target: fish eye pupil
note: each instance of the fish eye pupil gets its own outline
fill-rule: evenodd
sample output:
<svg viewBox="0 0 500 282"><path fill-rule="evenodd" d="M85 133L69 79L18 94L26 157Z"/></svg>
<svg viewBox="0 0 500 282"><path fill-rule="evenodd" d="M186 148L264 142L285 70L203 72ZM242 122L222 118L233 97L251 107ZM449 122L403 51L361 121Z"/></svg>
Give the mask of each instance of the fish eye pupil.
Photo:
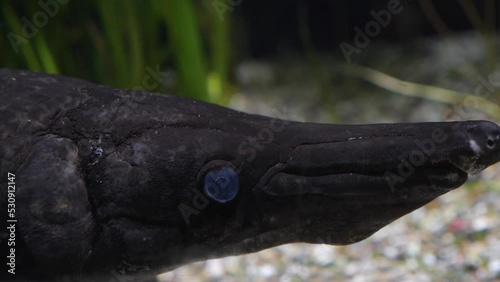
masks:
<svg viewBox="0 0 500 282"><path fill-rule="evenodd" d="M239 181L238 177L236 173L232 168L226 167L219 167L211 170L205 175L204 182L204 191L207 196L212 199L218 202L223 203L233 200L237 196L239 189Z"/></svg>
<svg viewBox="0 0 500 282"><path fill-rule="evenodd" d="M225 177L219 177L215 180L215 184L220 188L224 188L227 184L227 178Z"/></svg>

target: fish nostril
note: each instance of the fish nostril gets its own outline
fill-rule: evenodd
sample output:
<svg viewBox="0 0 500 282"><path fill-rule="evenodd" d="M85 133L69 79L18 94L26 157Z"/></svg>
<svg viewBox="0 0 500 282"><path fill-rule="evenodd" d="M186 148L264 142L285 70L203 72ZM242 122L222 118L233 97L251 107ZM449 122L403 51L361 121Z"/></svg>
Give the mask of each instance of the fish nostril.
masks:
<svg viewBox="0 0 500 282"><path fill-rule="evenodd" d="M495 147L495 141L491 138L490 137L487 141L487 148L490 149L494 149Z"/></svg>

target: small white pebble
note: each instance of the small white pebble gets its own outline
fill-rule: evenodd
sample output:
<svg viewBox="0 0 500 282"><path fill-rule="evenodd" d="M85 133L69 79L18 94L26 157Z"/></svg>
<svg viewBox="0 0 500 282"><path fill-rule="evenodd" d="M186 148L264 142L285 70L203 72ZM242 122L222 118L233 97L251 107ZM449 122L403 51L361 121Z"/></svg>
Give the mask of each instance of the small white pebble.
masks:
<svg viewBox="0 0 500 282"><path fill-rule="evenodd" d="M472 210L473 214L474 217L478 217L483 215L487 213L488 211L488 206L486 203L482 202L480 202L475 205Z"/></svg>
<svg viewBox="0 0 500 282"><path fill-rule="evenodd" d="M406 254L411 257L413 257L417 255L421 252L421 245L415 241L412 241L407 245L406 250Z"/></svg>
<svg viewBox="0 0 500 282"><path fill-rule="evenodd" d="M260 276L267 278L269 278L275 275L277 271L276 270L274 266L270 264L266 264L259 267L259 271L258 271Z"/></svg>
<svg viewBox="0 0 500 282"><path fill-rule="evenodd" d="M224 275L224 268L220 260L216 259L212 260L208 260L205 265L205 269L207 273L208 276L213 277L220 277Z"/></svg>
<svg viewBox="0 0 500 282"><path fill-rule="evenodd" d="M496 259L498 260L491 260L488 264L488 269L490 272L500 274L500 260Z"/></svg>
<svg viewBox="0 0 500 282"><path fill-rule="evenodd" d="M472 225L472 229L477 232L479 232L487 230L491 227L490 226L488 219L484 217L480 217L478 218L473 220Z"/></svg>
<svg viewBox="0 0 500 282"><path fill-rule="evenodd" d="M433 266L435 265L437 260L435 255L431 253L427 253L423 255L422 260L425 265L429 266Z"/></svg>
<svg viewBox="0 0 500 282"><path fill-rule="evenodd" d="M352 262L350 263L348 263L344 269L344 274L350 276L352 276L359 272L359 268L357 264Z"/></svg>
<svg viewBox="0 0 500 282"><path fill-rule="evenodd" d="M313 250L313 254L315 261L319 263L321 265L327 265L333 262L334 252L334 251L333 247L324 245L316 245Z"/></svg>
<svg viewBox="0 0 500 282"><path fill-rule="evenodd" d="M396 259L399 253L398 249L396 247L392 246L389 246L385 248L384 247L383 252L384 256L390 259Z"/></svg>

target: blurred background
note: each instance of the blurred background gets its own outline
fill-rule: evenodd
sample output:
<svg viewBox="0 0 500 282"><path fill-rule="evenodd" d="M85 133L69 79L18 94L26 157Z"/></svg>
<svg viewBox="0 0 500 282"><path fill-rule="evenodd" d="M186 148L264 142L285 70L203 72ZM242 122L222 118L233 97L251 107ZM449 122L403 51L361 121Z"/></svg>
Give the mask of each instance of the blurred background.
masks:
<svg viewBox="0 0 500 282"><path fill-rule="evenodd" d="M329 1L325 0L274 2L259 0L95 0L81 1L59 0L2 0L0 4L0 67L32 70L82 78L99 84L186 96L246 111L296 120L335 123L365 123L487 119L498 123L500 119L500 46L498 38L500 2L496 0L459 0L453 1L421 0ZM191 264L158 276L166 281L500 281L500 169L498 164L470 180L467 185L398 220L363 242L346 247L331 247L325 237L317 245L299 244L282 246L254 254ZM157 83L144 82L152 75Z"/></svg>

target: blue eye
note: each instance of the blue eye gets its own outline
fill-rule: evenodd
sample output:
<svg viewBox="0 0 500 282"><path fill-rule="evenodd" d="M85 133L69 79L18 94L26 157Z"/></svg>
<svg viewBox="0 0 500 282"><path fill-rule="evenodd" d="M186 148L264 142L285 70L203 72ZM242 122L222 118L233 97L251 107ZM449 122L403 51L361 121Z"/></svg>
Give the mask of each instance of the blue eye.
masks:
<svg viewBox="0 0 500 282"><path fill-rule="evenodd" d="M231 168L227 167L220 167L214 169L210 171L205 175L204 182L204 191L207 196L216 201L222 203L230 201L234 199L238 193L239 189L239 181L238 176L235 171Z"/></svg>

